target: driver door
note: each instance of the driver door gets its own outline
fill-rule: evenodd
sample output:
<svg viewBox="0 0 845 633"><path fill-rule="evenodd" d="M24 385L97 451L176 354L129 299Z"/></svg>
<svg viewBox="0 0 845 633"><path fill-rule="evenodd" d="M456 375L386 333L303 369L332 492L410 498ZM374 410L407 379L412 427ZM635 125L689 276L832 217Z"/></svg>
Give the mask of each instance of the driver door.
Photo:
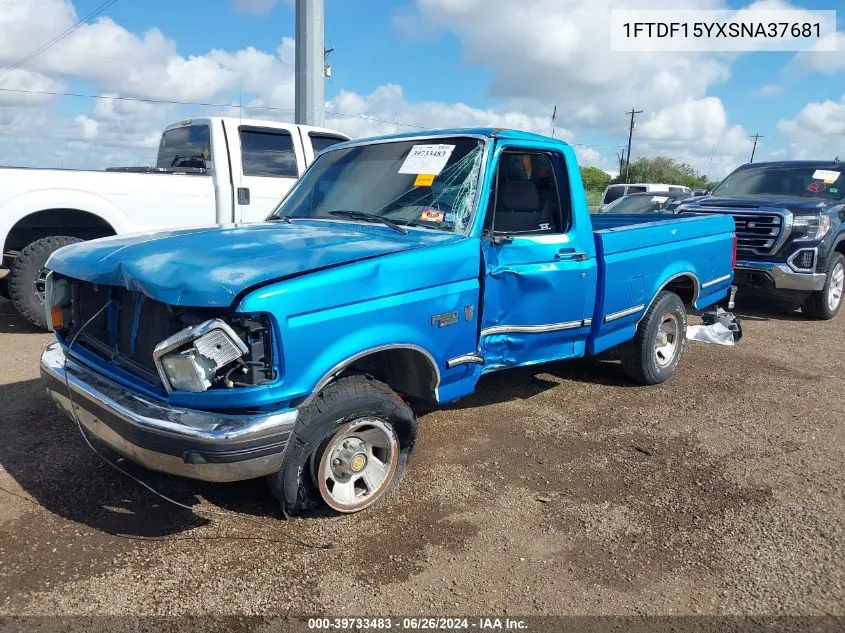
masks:
<svg viewBox="0 0 845 633"><path fill-rule="evenodd" d="M567 160L556 148L544 152L534 145L530 148L505 147L499 154L485 222L482 249L485 271L480 348L486 368L517 366L583 355L594 305L597 273L592 227L588 224L579 226L573 219Z"/></svg>

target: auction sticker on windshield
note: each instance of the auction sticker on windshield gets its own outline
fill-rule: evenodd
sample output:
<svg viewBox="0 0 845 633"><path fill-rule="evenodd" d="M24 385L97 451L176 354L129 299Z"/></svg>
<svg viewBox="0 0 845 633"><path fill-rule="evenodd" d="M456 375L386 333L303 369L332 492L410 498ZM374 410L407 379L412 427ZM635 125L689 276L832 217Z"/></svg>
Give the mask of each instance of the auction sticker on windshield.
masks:
<svg viewBox="0 0 845 633"><path fill-rule="evenodd" d="M822 180L826 184L832 184L836 182L840 175L840 172L833 170L829 170L817 169L813 174L812 178L815 180Z"/></svg>
<svg viewBox="0 0 845 633"><path fill-rule="evenodd" d="M408 174L423 174L436 176L441 173L455 148L455 145L445 144L432 144L428 145L414 145L397 173Z"/></svg>

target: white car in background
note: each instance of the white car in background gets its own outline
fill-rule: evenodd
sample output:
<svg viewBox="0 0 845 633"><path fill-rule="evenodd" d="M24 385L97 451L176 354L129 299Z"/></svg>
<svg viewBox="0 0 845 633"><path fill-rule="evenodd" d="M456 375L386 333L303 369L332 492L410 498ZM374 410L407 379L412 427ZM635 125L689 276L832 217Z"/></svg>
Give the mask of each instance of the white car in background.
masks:
<svg viewBox="0 0 845 633"><path fill-rule="evenodd" d="M685 193L691 195L692 191L689 187L677 185L650 183L632 183L630 184L620 184L610 185L606 187L602 195L601 202L601 208L622 197L634 193L645 193L660 192L664 193L673 192Z"/></svg>
<svg viewBox="0 0 845 633"><path fill-rule="evenodd" d="M131 167L92 171L21 168L0 168L0 243L2 247L2 268L8 268L8 291L14 307L32 323L46 328L43 306L44 265L52 252L69 243L124 233L216 224L261 221L267 217L319 152L330 145L350 139L346 135L333 130L271 121L218 117L185 120L167 127L162 134L155 167Z"/></svg>

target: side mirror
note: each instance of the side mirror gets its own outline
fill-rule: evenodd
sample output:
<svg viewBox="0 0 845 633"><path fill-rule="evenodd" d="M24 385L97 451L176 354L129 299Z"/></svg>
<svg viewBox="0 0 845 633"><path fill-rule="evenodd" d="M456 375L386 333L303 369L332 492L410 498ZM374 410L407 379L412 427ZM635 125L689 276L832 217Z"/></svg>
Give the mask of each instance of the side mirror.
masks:
<svg viewBox="0 0 845 633"><path fill-rule="evenodd" d="M502 246L500 245L508 244L513 242L513 238L511 236L504 234L494 234L491 238L492 243L497 246Z"/></svg>

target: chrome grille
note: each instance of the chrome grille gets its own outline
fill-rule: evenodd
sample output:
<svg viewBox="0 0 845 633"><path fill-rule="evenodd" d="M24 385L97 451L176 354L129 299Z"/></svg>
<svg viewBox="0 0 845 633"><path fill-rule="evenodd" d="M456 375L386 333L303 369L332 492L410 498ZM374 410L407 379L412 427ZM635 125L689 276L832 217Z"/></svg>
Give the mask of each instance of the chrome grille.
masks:
<svg viewBox="0 0 845 633"><path fill-rule="evenodd" d="M773 254L781 244L781 239L784 235L787 216L774 212L746 211L728 208L689 207L680 209L679 214L723 214L730 215L734 218L736 229L738 254L767 255Z"/></svg>

